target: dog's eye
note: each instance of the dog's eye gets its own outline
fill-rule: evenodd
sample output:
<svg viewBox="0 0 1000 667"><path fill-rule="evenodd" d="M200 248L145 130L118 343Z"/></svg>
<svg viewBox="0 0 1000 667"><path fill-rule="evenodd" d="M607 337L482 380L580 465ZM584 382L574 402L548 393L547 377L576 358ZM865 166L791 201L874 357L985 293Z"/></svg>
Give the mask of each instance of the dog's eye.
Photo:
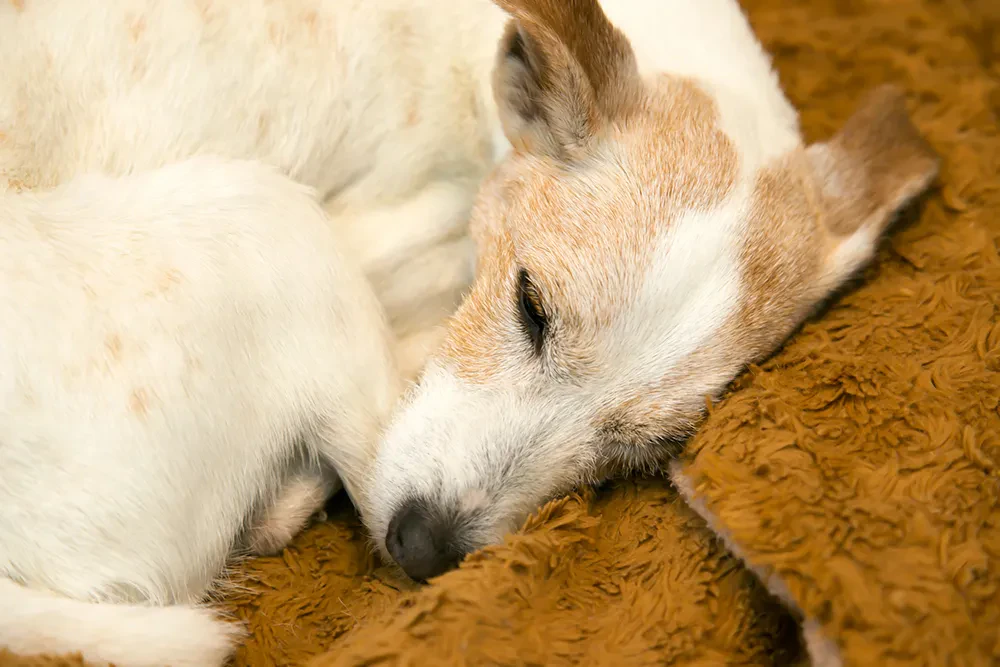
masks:
<svg viewBox="0 0 1000 667"><path fill-rule="evenodd" d="M518 278L518 300L521 323L530 339L536 354L540 354L548 326L548 320L538 291L525 270L520 270Z"/></svg>

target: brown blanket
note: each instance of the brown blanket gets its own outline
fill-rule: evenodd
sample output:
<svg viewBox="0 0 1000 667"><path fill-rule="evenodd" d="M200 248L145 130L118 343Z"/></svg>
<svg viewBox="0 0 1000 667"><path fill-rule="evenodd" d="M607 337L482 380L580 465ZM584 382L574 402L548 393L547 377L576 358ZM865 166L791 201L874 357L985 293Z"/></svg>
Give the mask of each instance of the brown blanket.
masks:
<svg viewBox="0 0 1000 667"><path fill-rule="evenodd" d="M1000 663L1000 132L1000 2L989 0L745 0L752 22L774 57L810 139L824 138L846 118L865 89L892 80L908 89L915 122L944 159L940 187L901 222L859 283L804 327L775 358L745 374L712 413L672 473L681 497L666 479L624 482L551 503L505 544L472 556L461 568L418 590L375 561L350 510L341 504L328 523L309 530L279 557L248 562L233 575L238 588L222 605L250 624L253 635L235 660L238 665L372 665L378 664L625 665L815 664L820 665L983 665ZM80 664L26 661L0 653L0 665Z"/></svg>

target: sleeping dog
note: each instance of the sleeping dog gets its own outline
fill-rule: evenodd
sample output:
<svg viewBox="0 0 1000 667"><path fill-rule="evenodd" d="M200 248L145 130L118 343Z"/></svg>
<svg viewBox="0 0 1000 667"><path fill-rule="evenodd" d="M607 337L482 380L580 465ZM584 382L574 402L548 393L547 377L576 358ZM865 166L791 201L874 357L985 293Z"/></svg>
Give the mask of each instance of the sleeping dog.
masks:
<svg viewBox="0 0 1000 667"><path fill-rule="evenodd" d="M867 261L896 211L924 189L936 173L937 160L909 122L901 96L890 88L876 91L828 142L807 146L765 54L734 0L465 0L162 1L118 0L102 3L25 0L0 7L0 178L10 190L52 188L88 172L137 173L204 153L259 160L317 191L338 241L316 245L324 254L338 245L360 263L397 336L394 355L408 378L430 360L354 490L327 443L303 444L290 459L340 471L379 547L415 579L428 579L450 568L468 551L499 539L545 498L621 471L658 467L702 416L705 395L714 396L748 363L771 353L812 310ZM200 303L211 324L199 329L178 314L157 340L174 341L156 371L175 382L168 405L152 387L149 361L136 366L110 390L95 379L115 355L148 343L80 319L69 306L48 306L79 328L62 346L41 351L26 377L80 398L76 425L120 439L103 445L118 453L140 430L177 422L230 441L249 412L264 420L287 413L260 397L289 386L259 375L240 347L227 347L210 377L220 396L237 384L254 397L219 407L219 396L182 399L186 337L218 339L211 327L249 327L272 367L296 368L325 344L331 359L370 363L338 346L346 331L379 326L348 318L317 328L307 344L229 295L221 277L217 300ZM76 600L186 601L194 598L161 594L190 563L147 561L161 588L117 566L95 591L93 574L60 559L29 578L10 567L8 554L43 552L25 537L19 552L1 532L0 559L10 579L30 584L34 602L0 621L0 640L23 650L76 648L92 658L132 664L214 664L223 655L227 629L188 609L146 609L147 614L185 613L188 624L153 621L125 625L110 604L87 611ZM115 310L153 317L191 277L172 263L149 261L110 271L127 294ZM108 212L157 179L136 173L136 182L107 180L74 195ZM160 508L166 522L191 516L186 494L213 476L207 443L189 463L202 474L171 486L175 514ZM172 172L199 201L160 212L172 221L214 207L208 174ZM273 229L273 255L250 253L243 261L287 269L300 290L314 281ZM36 230L70 200L58 190L10 204ZM253 203L294 236L301 221L263 187ZM17 341L56 337L23 300ZM267 530L268 503L244 503L241 539ZM63 525L84 537L103 520L118 529L115 545L131 536L115 517L136 508ZM16 427L26 394L8 380L3 417ZM33 457L44 437L29 430L13 448L5 432L0 448ZM119 251L135 235L126 223L120 241L78 242L90 253ZM291 411L312 424L317 406L289 388ZM54 300L69 269L58 265L43 276ZM58 364L91 368L94 353L100 359L81 385ZM295 289L276 297L262 277L257 296L299 302ZM157 549L179 549L178 532L157 537ZM62 459L45 460L54 469L85 479ZM297 462L269 474L297 481ZM15 537L40 533L22 516ZM116 484L150 484L146 470ZM241 285L253 272L234 269L227 279ZM373 403L385 407L395 392L387 388ZM314 497L326 488L306 485L299 497ZM48 603L62 615L31 616ZM116 417L133 429L103 429ZM183 544L198 551L227 541ZM469 289L447 329L440 326ZM150 465L169 463L149 447ZM29 496L18 486L1 501ZM108 498L122 498L117 487L101 487Z"/></svg>

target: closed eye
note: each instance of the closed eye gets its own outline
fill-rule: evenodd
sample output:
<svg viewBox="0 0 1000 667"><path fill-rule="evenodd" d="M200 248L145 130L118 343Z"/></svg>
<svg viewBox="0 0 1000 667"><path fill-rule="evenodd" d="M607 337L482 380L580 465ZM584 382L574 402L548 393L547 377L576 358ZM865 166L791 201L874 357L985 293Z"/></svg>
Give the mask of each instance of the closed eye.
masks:
<svg viewBox="0 0 1000 667"><path fill-rule="evenodd" d="M526 271L522 269L518 275L518 292L517 296L519 316L522 326L532 345L533 350L536 355L541 354L549 323L540 294Z"/></svg>

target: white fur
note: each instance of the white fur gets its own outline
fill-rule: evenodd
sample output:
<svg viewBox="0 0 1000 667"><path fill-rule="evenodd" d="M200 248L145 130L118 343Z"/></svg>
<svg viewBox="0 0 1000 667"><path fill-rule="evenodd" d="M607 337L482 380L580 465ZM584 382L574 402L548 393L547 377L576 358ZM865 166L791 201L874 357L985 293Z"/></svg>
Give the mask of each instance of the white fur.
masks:
<svg viewBox="0 0 1000 667"><path fill-rule="evenodd" d="M185 606L153 607L138 605L96 605L21 586L9 580L0 579L0 640L5 648L21 655L80 653L91 664L112 664L139 667L161 667L167 663L175 667L201 667L223 664L240 634L238 626L221 622L208 610Z"/></svg>
<svg viewBox="0 0 1000 667"><path fill-rule="evenodd" d="M504 15L485 0L441 4L427 0L344 1L120 0L98 3L31 0L0 7L0 191L58 187L85 173L141 174L125 184L90 177L57 194L3 199L3 257L18 257L19 289L3 292L0 359L0 460L10 465L0 485L0 570L17 580L87 601L191 602L200 598L246 527L248 545L269 551L299 528L308 505L337 482L326 469L311 490L319 444L339 433L318 433L301 453L286 439L323 415L360 428L366 417L341 413L369 401L382 413L390 389L381 330L358 282L332 283L321 271L336 269L340 256L302 192L271 176L194 164L151 175L142 172L202 154L260 160L314 190L332 219L321 222L336 233L374 286L397 336L396 356L407 378L416 374L473 274L465 219L479 180L508 147L499 132L488 79ZM24 651L87 648L87 658L124 664L181 663L188 644L195 664L218 663L226 633L205 625L206 644L187 630L161 643L147 630L113 627L132 610L44 598L95 639L91 644L33 616L0 626L0 642ZM326 453L363 509L363 489L352 479L371 452L337 448ZM168 298L146 298L172 261L185 277ZM206 613L164 609L155 625L169 631L171 615L191 625L206 620ZM120 337L124 367L109 375L107 357L112 331ZM225 248L218 225L262 225L256 232L235 231L236 248ZM143 424L125 410L138 386L136 405L157 401ZM184 377L183 366L193 354L200 363L198 377ZM337 393L361 382L353 401ZM81 279L91 280L92 298L79 291ZM358 339L345 340L346 331L368 331ZM30 234L35 225L58 235ZM334 308L316 310L324 297Z"/></svg>
<svg viewBox="0 0 1000 667"><path fill-rule="evenodd" d="M279 531L290 502L318 502L301 491L303 476L330 489L339 477L358 506L366 507L363 484L382 422L395 400L398 385L383 315L362 274L345 257L311 191L259 164L200 157L126 177L82 176L48 193L0 194L0 470L0 573L12 581L79 601L188 604L200 602L259 513L277 520ZM88 658L125 664L218 664L231 631L208 624L208 613L187 608L147 610L87 605L21 591L5 581L2 587L14 597L1 606L0 644L36 652L55 647L85 651Z"/></svg>
<svg viewBox="0 0 1000 667"><path fill-rule="evenodd" d="M86 171L98 170L120 174L206 153L263 161L316 190L334 223L362 260L400 340L400 361L408 376L414 376L437 339L434 332L455 307L472 277L469 245L453 241L464 234L468 210L480 179L509 147L500 132L490 89L490 72L505 16L487 0L379 0L301 0L290 4L260 0L113 0L97 3L68 0L27 0L19 12L11 3L0 3L0 182L0 188L53 186Z"/></svg>
<svg viewBox="0 0 1000 667"><path fill-rule="evenodd" d="M611 21L627 35L635 52L640 71L647 75L665 73L693 79L712 94L718 104L723 126L737 145L746 169L752 170L799 145L798 114L783 94L769 57L760 45L738 3L731 0L602 0L602 6Z"/></svg>

